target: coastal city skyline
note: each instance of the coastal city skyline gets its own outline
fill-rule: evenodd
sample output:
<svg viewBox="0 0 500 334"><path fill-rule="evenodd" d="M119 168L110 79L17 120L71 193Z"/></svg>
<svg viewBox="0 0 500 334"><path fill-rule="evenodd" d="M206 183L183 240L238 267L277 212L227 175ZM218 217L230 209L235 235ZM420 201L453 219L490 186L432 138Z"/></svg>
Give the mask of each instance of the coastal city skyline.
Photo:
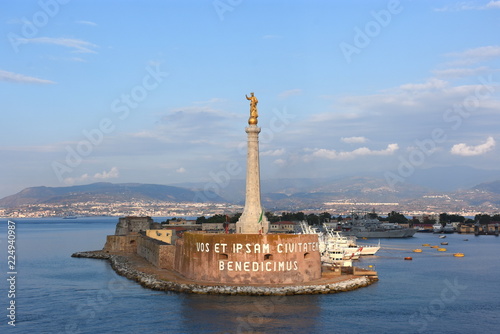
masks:
<svg viewBox="0 0 500 334"><path fill-rule="evenodd" d="M400 184L422 170L435 167L449 168L470 167L499 172L498 129L500 41L498 37L500 1L380 1L347 3L267 2L219 1L187 2L103 2L98 11L91 2L50 0L12 3L1 13L3 63L0 67L4 121L7 126L2 130L1 198L33 186L61 186L85 184L102 181L168 184L209 181L222 173L236 179L244 179L245 141L243 130L249 107L244 95L254 91L259 100L262 179L326 177L369 174L386 179L388 187Z"/></svg>

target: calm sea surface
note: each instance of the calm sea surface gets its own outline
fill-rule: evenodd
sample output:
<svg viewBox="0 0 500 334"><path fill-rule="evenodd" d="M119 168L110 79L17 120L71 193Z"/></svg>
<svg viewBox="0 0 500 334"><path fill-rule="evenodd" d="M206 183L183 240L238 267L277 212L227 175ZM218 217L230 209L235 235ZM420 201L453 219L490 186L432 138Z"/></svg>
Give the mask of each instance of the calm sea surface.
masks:
<svg viewBox="0 0 500 334"><path fill-rule="evenodd" d="M9 326L7 317L9 304L7 277L7 220L0 220L0 314L0 333L277 333L499 333L500 326L500 237L452 234L443 240L432 234L417 234L411 239L381 239L383 248L377 256L364 258L356 264L362 266L374 265L379 274L380 281L371 286L350 292L328 295L272 297L222 296L191 295L150 291L129 280L115 274L106 261L69 257L73 252L102 249L107 234L113 234L117 218L81 218L74 220L52 219L13 219L16 224L16 327ZM438 245L443 241L449 242L447 253L420 246L424 243ZM466 257L456 258L451 255L455 252L464 252ZM410 251L415 248L422 248L424 252L419 254ZM413 261L402 260L406 256L413 256Z"/></svg>

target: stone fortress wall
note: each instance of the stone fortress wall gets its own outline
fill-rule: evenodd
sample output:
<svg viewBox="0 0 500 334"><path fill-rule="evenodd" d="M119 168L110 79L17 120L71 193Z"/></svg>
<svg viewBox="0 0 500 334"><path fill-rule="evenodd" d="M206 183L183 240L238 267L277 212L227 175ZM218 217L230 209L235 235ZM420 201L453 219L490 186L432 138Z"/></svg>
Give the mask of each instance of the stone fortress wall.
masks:
<svg viewBox="0 0 500 334"><path fill-rule="evenodd" d="M272 284L303 283L321 278L321 265L317 235L264 234L214 234L187 232L176 245L175 270L184 276L193 280L237 284Z"/></svg>
<svg viewBox="0 0 500 334"><path fill-rule="evenodd" d="M107 236L107 241L103 251L110 252L136 253L158 268L172 270L191 280L235 284L274 284L303 283L321 278L321 265L317 235L269 234L229 234L194 232L185 232L182 238L177 240L175 245L154 238L158 233L150 229L151 224L144 224L149 221L146 216L141 220L135 217L135 221L124 227L121 218L116 230L126 235L115 235Z"/></svg>
<svg viewBox="0 0 500 334"><path fill-rule="evenodd" d="M137 254L145 259L152 264L158 268L165 269L174 269L175 246L164 242L159 240L154 239L141 234L138 239L137 248Z"/></svg>

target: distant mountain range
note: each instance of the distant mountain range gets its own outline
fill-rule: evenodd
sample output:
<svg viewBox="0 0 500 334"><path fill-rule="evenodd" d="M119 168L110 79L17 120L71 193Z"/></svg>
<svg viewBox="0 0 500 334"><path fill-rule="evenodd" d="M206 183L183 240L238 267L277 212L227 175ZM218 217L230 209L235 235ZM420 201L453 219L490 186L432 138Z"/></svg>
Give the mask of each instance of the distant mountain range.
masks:
<svg viewBox="0 0 500 334"><path fill-rule="evenodd" d="M487 204L500 205L500 181L487 182L479 184L469 188L450 192L439 192L429 188L408 184L397 185L394 189L389 187L384 179L368 177L350 177L341 179L284 179L262 180L261 185L263 206L269 209L276 208L305 208L327 202L336 201L390 203L416 203L426 198L430 198L427 202L432 204L434 195L445 196L472 205L483 205ZM204 189L204 183L192 183L174 186L151 184L128 183L116 184L102 182L86 185L63 187L35 187L27 188L16 194L0 199L0 208L14 207L26 204L66 204L91 201L103 203L115 203L137 201L202 202L206 201L215 202L226 202L244 205L245 185L244 180L232 180L227 184L219 187L218 194L213 193L207 194L196 189Z"/></svg>
<svg viewBox="0 0 500 334"><path fill-rule="evenodd" d="M498 181L497 181L485 183L480 184L474 187L473 188L473 189L485 191L497 194L500 194L500 180Z"/></svg>
<svg viewBox="0 0 500 334"><path fill-rule="evenodd" d="M189 189L173 186L150 184L128 183L116 184L103 182L85 185L62 187L46 187L44 186L27 188L16 194L0 199L0 207L14 207L26 204L66 204L78 202L93 201L104 203L110 203L123 202L137 200L150 200L180 202L193 202L200 198L195 191ZM222 202L225 200L215 194L210 194L211 201L216 202Z"/></svg>

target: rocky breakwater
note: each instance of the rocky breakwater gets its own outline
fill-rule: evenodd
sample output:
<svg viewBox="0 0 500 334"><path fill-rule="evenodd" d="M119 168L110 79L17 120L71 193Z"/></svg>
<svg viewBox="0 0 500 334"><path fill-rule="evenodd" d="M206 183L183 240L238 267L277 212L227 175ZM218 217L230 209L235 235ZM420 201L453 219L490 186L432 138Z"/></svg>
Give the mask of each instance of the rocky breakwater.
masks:
<svg viewBox="0 0 500 334"><path fill-rule="evenodd" d="M236 285L203 284L178 282L159 279L153 274L147 274L136 269L127 256L106 253L99 251L90 251L88 252L79 252L72 254L72 257L100 259L108 260L116 273L129 279L136 281L142 286L153 290L162 291L169 291L200 294L250 295L257 295L261 296L272 295L292 295L315 294L328 294L354 290L371 284L375 281L366 276L355 277L337 282L301 285L264 286Z"/></svg>

